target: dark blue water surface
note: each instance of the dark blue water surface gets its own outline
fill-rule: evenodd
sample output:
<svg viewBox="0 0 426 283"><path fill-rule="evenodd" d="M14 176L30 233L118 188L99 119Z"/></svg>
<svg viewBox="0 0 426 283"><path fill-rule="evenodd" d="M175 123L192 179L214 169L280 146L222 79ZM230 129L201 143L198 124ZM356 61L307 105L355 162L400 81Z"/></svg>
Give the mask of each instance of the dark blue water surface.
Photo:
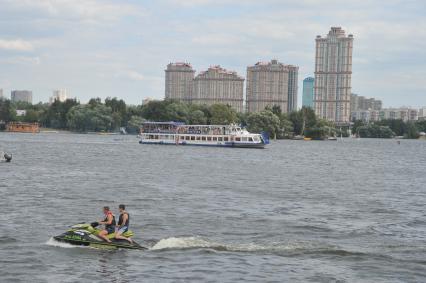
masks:
<svg viewBox="0 0 426 283"><path fill-rule="evenodd" d="M426 282L426 142L403 140L399 146L395 140L365 140L347 139L335 142L277 141L264 150L140 145L135 137L64 134L20 134L0 133L0 149L14 154L12 164L0 163L0 282L7 282L259 282ZM146 251L108 251L89 248L75 248L53 241L51 237L64 231L71 224L100 219L102 206L109 205L115 209L121 203L126 204L131 215L131 225L136 234L135 239L150 248Z"/></svg>

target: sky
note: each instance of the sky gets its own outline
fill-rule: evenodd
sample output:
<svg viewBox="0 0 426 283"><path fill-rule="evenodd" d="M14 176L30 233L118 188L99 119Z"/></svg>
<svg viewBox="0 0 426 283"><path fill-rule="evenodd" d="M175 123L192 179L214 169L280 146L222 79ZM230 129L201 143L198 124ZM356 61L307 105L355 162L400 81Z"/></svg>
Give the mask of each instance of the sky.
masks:
<svg viewBox="0 0 426 283"><path fill-rule="evenodd" d="M197 73L217 64L246 76L246 67L260 61L278 60L284 63L299 66L299 106L301 105L302 79L314 73L315 36L327 34L331 26L341 26L346 32L354 35L352 92L365 96L382 99L385 107L409 106L414 107L426 106L426 0L296 0L154 0L0 0L0 87L8 98L12 89L32 89L34 102L47 101L53 89L66 88L72 97L76 97L83 103L94 97L118 97L130 104L140 104L144 98L164 99L164 70L169 62L190 62Z"/></svg>

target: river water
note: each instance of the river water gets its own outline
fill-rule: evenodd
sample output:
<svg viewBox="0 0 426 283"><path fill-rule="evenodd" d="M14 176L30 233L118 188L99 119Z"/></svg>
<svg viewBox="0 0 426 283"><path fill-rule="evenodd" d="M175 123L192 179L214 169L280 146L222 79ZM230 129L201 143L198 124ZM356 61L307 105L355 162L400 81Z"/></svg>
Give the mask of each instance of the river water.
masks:
<svg viewBox="0 0 426 283"><path fill-rule="evenodd" d="M426 282L426 142L403 140L400 145L394 140L345 139L335 142L276 141L264 150L140 145L134 136L113 136L62 134L20 134L0 133L0 149L14 154L12 164L0 163L0 282L7 282L255 282ZM131 217L131 227L136 234L134 239L149 247L147 251L108 251L89 248L73 247L55 242L51 237L64 231L71 224L96 220L102 217L101 209L105 204L115 208L121 203L126 204Z"/></svg>

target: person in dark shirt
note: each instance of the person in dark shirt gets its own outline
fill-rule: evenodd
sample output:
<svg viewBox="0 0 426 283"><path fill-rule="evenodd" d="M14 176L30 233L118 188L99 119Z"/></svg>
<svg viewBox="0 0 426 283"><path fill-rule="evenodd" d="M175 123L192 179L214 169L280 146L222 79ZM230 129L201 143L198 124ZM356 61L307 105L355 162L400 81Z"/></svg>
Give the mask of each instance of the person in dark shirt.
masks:
<svg viewBox="0 0 426 283"><path fill-rule="evenodd" d="M122 234L128 231L129 227L129 223L130 217L129 213L125 210L125 206L124 204L120 204L119 207L120 214L118 223L117 223L115 235L115 239L119 239L126 240L131 243L132 243L132 239L127 237L122 236Z"/></svg>

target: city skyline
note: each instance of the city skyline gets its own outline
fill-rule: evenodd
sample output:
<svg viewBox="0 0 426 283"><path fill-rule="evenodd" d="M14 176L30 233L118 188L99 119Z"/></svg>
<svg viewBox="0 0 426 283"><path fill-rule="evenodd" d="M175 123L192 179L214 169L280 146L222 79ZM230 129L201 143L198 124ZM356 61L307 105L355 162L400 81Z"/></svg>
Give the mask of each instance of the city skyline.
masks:
<svg viewBox="0 0 426 283"><path fill-rule="evenodd" d="M228 1L156 1L156 3L128 1L39 1L35 2L0 0L4 14L0 32L0 85L6 98L12 89L28 89L33 91L33 100L47 102L54 88L66 88L83 102L93 97L116 96L134 104L140 103L145 97L164 98L164 67L170 62L188 61L197 67L197 71L205 70L212 65L220 65L244 75L246 67L255 62L276 59L286 64L299 65L298 107L302 106L302 79L313 75L315 64L315 36L324 34L332 26L339 26L356 37L353 61L352 91L367 97L375 97L382 100L385 107L398 107L404 105L419 107L426 105L426 87L421 80L425 75L426 54L423 41L426 23L422 15L426 10L426 4L421 1L388 1L384 6L380 0L363 3L348 0L342 8L332 0L319 3L306 0L297 2L272 0L259 3L250 0L242 2Z"/></svg>

